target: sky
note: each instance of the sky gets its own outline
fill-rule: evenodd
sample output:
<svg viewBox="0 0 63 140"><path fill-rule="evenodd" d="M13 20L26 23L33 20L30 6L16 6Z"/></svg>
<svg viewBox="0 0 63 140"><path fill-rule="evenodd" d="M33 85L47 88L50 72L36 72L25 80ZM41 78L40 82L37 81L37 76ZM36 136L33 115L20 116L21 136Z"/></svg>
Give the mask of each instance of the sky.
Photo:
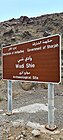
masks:
<svg viewBox="0 0 63 140"><path fill-rule="evenodd" d="M63 0L0 0L0 22L8 20L14 18L18 18L22 16L35 17L47 14L56 13L58 13L63 12Z"/></svg>

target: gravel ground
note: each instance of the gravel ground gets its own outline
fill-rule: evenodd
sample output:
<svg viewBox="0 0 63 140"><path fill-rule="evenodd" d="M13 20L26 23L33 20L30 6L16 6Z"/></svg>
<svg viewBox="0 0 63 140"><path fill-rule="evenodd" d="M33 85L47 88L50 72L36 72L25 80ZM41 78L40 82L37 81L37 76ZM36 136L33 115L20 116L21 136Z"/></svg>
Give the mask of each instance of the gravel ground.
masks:
<svg viewBox="0 0 63 140"><path fill-rule="evenodd" d="M15 126L13 129L13 124L10 124L13 122L17 120L24 120L24 124L26 125L29 121L33 123L37 123L41 125L46 125L48 122L48 112L43 110L44 111L39 111L35 113L28 113L24 112L13 114L8 116L6 113L7 113L8 104L7 95L7 83L2 81L0 81L0 99L1 97L0 102L0 140L2 139L4 140L4 139L8 140L7 139L13 140L12 137L9 137L8 135L6 139L5 137L6 134L10 133L10 135L13 136L14 139L18 139L13 135L19 135L21 134L18 134L18 129L19 131L24 129L25 129L25 130L27 134L26 139L29 140L33 139L33 140L37 139L38 140L42 140L43 137L43 140L47 140L52 138L54 140L60 140L61 137L62 138L63 138L63 130L62 132L63 128L63 86L61 85L55 85L55 95L54 99L55 103L55 108L56 108L54 117L55 121L55 125L58 126L59 131L60 129L60 134L53 135L53 138L51 133L51 135L46 133L47 134L41 133L41 134L39 138L32 137L31 131L32 133L32 128L30 128L26 126L22 126L22 125L17 128ZM21 88L20 87L19 82L17 83L13 83L13 87L12 91L13 95L12 106L13 104L13 109L19 108L25 106L32 104L38 103L43 104L45 104L47 107L48 99L48 89L44 89L39 86L39 87L32 88L31 90L27 91L26 91ZM8 131L11 131L9 132L8 133L5 131L9 129L12 129ZM16 132L16 134L12 134L11 130L15 132L14 133ZM23 140L25 139L23 136ZM5 132L5 135L4 134ZM61 140L63 140L63 139L62 139Z"/></svg>

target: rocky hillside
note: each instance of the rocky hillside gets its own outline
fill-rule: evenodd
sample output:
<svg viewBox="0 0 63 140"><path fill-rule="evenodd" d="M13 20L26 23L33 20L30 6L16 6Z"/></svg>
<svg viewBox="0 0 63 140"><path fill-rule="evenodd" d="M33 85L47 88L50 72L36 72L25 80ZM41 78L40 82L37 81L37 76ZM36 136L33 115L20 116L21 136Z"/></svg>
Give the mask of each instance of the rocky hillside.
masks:
<svg viewBox="0 0 63 140"><path fill-rule="evenodd" d="M20 18L16 19L14 19L14 18L7 21L1 22L0 23L0 47L2 47L8 45L19 43L29 40L38 38L42 38L43 37L52 34L50 35L56 34L60 34L62 37L62 48L63 46L63 13L57 13L53 14L50 14L44 15L37 17L29 18L26 16L21 16Z"/></svg>
<svg viewBox="0 0 63 140"><path fill-rule="evenodd" d="M63 64L63 13L54 13L56 14L52 14L42 15L38 17L28 18L30 17L24 16L19 17L21 18L15 19L14 18L7 21L1 22L0 23L0 56L1 54L1 49L2 47L11 45L16 44L27 41L39 38L46 37L46 36L56 34L60 34L61 36L61 40L62 56L62 66ZM0 63L1 65L1 61L0 59Z"/></svg>

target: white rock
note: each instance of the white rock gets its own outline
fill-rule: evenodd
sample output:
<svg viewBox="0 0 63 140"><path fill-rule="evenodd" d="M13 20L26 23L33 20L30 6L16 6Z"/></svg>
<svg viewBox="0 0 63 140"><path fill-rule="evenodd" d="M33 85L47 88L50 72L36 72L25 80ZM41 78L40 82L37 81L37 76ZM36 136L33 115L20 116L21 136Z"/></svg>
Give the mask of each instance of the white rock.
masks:
<svg viewBox="0 0 63 140"><path fill-rule="evenodd" d="M54 133L55 134L59 134L61 132L59 130L55 130Z"/></svg>
<svg viewBox="0 0 63 140"><path fill-rule="evenodd" d="M9 140L14 140L14 137L12 136L7 139Z"/></svg>
<svg viewBox="0 0 63 140"><path fill-rule="evenodd" d="M4 112L2 111L4 110L0 109L0 113Z"/></svg>
<svg viewBox="0 0 63 140"><path fill-rule="evenodd" d="M13 122L12 123L14 127L24 126L25 125L24 120L21 120L19 119Z"/></svg>
<svg viewBox="0 0 63 140"><path fill-rule="evenodd" d="M26 133L24 129L22 132L21 132L23 136L26 136Z"/></svg>
<svg viewBox="0 0 63 140"><path fill-rule="evenodd" d="M16 137L16 140L19 140L21 137L21 135L20 135Z"/></svg>
<svg viewBox="0 0 63 140"><path fill-rule="evenodd" d="M40 136L40 131L39 130L35 130L35 128L32 132L32 134L35 138L36 137Z"/></svg>
<svg viewBox="0 0 63 140"><path fill-rule="evenodd" d="M18 127L20 126L20 122L13 122L13 126L17 128Z"/></svg>
<svg viewBox="0 0 63 140"><path fill-rule="evenodd" d="M44 104L34 103L36 104L30 104L26 106L21 107L13 110L12 113L14 113L25 112L30 113L35 113L41 111L39 112L44 111L48 111L48 106L47 106Z"/></svg>
<svg viewBox="0 0 63 140"><path fill-rule="evenodd" d="M63 131L63 128L60 130Z"/></svg>
<svg viewBox="0 0 63 140"><path fill-rule="evenodd" d="M40 129L40 124L38 123L34 123L29 121L27 124L27 126L28 126L34 129Z"/></svg>

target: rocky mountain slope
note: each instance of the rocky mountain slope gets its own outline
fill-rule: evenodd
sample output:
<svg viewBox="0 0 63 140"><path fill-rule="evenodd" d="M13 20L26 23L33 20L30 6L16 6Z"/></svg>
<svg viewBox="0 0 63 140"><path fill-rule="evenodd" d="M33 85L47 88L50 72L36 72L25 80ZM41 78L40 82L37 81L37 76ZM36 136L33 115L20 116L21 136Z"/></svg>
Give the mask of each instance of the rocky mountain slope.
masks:
<svg viewBox="0 0 63 140"><path fill-rule="evenodd" d="M12 44L20 43L25 41L34 39L39 38L41 38L48 35L59 34L62 36L62 49L63 47L63 13L57 13L53 14L50 14L44 15L37 17L29 18L26 16L21 16L20 18L16 19L14 19L14 18L7 21L1 22L0 23L0 47L1 47Z"/></svg>
<svg viewBox="0 0 63 140"><path fill-rule="evenodd" d="M2 47L11 45L16 44L23 42L28 41L39 38L45 37L49 35L60 34L61 36L61 41L62 57L61 55L62 59L62 65L63 63L63 11L62 13L58 13L52 14L42 15L38 17L36 17L30 18L26 16L22 16L19 18L18 19L14 19L14 18L7 21L1 22L0 23L0 56L1 54L1 49Z"/></svg>

